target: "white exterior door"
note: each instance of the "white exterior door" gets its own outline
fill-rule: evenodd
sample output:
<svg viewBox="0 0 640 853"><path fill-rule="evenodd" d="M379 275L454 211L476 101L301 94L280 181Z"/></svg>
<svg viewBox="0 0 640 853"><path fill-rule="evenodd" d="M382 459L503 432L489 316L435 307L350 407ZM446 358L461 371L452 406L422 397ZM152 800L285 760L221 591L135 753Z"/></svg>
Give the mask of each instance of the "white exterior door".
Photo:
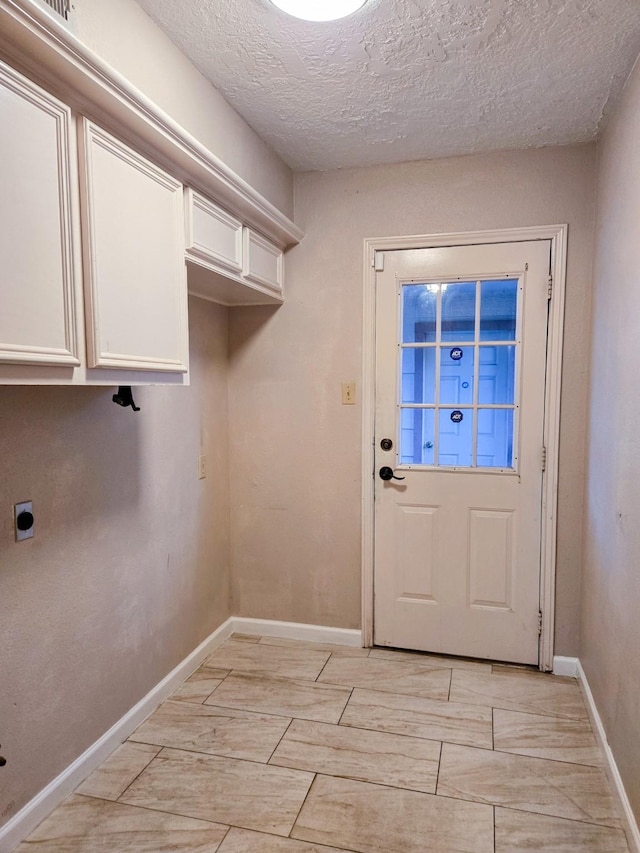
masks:
<svg viewBox="0 0 640 853"><path fill-rule="evenodd" d="M374 642L381 645L532 664L538 664L543 446L550 240L384 252L384 270L376 275L376 358Z"/></svg>

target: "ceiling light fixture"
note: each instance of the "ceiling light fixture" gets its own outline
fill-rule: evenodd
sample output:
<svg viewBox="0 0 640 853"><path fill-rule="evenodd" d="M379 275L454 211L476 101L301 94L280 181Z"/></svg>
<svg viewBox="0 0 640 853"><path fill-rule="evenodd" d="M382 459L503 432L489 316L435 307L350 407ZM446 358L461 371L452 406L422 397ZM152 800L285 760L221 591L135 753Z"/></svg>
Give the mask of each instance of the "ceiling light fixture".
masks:
<svg viewBox="0 0 640 853"><path fill-rule="evenodd" d="M311 21L330 21L345 17L353 13L362 7L368 0L270 0L273 4L288 14L301 19Z"/></svg>

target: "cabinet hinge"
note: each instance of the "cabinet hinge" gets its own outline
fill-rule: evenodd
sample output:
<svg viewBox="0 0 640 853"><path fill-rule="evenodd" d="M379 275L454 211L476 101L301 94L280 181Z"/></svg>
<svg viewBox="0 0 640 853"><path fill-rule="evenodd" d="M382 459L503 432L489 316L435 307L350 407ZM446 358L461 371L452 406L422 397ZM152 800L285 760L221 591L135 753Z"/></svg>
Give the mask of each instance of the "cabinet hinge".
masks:
<svg viewBox="0 0 640 853"><path fill-rule="evenodd" d="M550 273L548 280L548 300L551 300L552 296L553 286L553 277Z"/></svg>
<svg viewBox="0 0 640 853"><path fill-rule="evenodd" d="M539 610L538 619L538 635L540 636L542 635L543 623L543 614L541 610Z"/></svg>
<svg viewBox="0 0 640 853"><path fill-rule="evenodd" d="M547 448L543 446L541 456L541 467L543 472L546 471L547 457Z"/></svg>
<svg viewBox="0 0 640 853"><path fill-rule="evenodd" d="M372 262L372 266L376 272L380 272L384 271L384 252L380 251L375 251L373 257Z"/></svg>

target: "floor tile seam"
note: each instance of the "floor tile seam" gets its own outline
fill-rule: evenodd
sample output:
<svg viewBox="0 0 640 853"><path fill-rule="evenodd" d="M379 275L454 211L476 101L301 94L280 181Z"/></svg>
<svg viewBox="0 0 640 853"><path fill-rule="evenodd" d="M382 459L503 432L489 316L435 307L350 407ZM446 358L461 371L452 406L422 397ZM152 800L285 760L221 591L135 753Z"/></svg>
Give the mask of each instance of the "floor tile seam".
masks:
<svg viewBox="0 0 640 853"><path fill-rule="evenodd" d="M237 758L237 756L229 754L225 752L217 752L203 751L198 749L185 747L183 744L179 746L166 743L160 745L156 744L148 744L160 747L157 755L153 757L156 759L163 750L168 749L176 751L185 752L192 754L205 756L227 758L235 760L244 760L259 764L267 764L268 760L263 762L256 759ZM149 765L147 765L146 770Z"/></svg>
<svg viewBox="0 0 640 853"><path fill-rule="evenodd" d="M319 680L322 674L333 657L333 653L329 653L328 657L327 659L314 680L315 682L319 682Z"/></svg>
<svg viewBox="0 0 640 853"><path fill-rule="evenodd" d="M294 829L302 811L305 805L318 776L318 774L314 772L313 777L305 794L287 835L287 838L292 838L291 834Z"/></svg>
<svg viewBox="0 0 640 853"><path fill-rule="evenodd" d="M440 743L440 748L438 762L438 766L436 776L436 782L435 786L434 795L437 795L438 783L439 785L440 771L442 762L443 742Z"/></svg>
<svg viewBox="0 0 640 853"><path fill-rule="evenodd" d="M442 739L444 743L448 743L449 745L458 747L486 752L490 752L502 755L507 755L517 759L521 758L533 761L544 762L553 762L554 765L567 765L567 767L582 767L600 771L603 776L607 778L605 770L603 766L584 764L565 760L525 755L509 752L503 750L455 743Z"/></svg>
<svg viewBox="0 0 640 853"><path fill-rule="evenodd" d="M501 809L523 815L534 815L547 818L555 818L560 820L569 821L576 824L589 826L602 827L616 831L620 831L626 839L626 835L624 829L620 821L615 825L608 823L603 823L594 819L569 817L556 815L543 812L537 812L521 809L511 806L495 804L495 809Z"/></svg>
<svg viewBox="0 0 640 853"><path fill-rule="evenodd" d="M492 809L493 827L493 853L496 853L496 843L497 845L496 838L496 808L495 805Z"/></svg>
<svg viewBox="0 0 640 853"><path fill-rule="evenodd" d="M225 676L221 680L220 678L220 683L216 685L212 691L204 698L200 704L204 705L210 697L215 691L217 689L222 685L231 674L233 670L228 670Z"/></svg>
<svg viewBox="0 0 640 853"><path fill-rule="evenodd" d="M178 691L170 696L156 708L156 710L168 702L183 705L190 705L203 706L217 688L220 685L216 685L216 687L209 693L204 696L204 698L194 697L181 697L176 695ZM219 681L222 683L223 679Z"/></svg>
<svg viewBox="0 0 640 853"><path fill-rule="evenodd" d="M346 701L336 725L340 725L343 718L352 699L355 688L351 688L349 695Z"/></svg>
<svg viewBox="0 0 640 853"><path fill-rule="evenodd" d="M280 745L286 736L294 722L295 717L291 719L284 732L278 741L267 760L266 764L273 766L278 766L276 765L271 765L271 760Z"/></svg>
<svg viewBox="0 0 640 853"><path fill-rule="evenodd" d="M420 735L414 735L401 732L392 731L385 729L373 728L359 724L339 723L340 728L349 729L353 728L362 731L381 734L388 734L397 737L402 737L418 741L426 741L432 743L447 743L457 746L467 746L473 748L488 750L490 751L492 747L483 747L471 744L450 740L444 737L431 737Z"/></svg>
<svg viewBox="0 0 640 853"><path fill-rule="evenodd" d="M159 747L154 755L151 756L144 766L128 784L123 789L115 798L110 801L114 802L118 802L121 796L123 796L129 788L145 771L149 766L158 756L162 750L162 747ZM95 772L96 772L102 768L107 759L106 758L104 763L97 768ZM156 744L143 744L149 746L156 747ZM109 757L113 756L116 750L113 751ZM128 740L123 743L129 742Z"/></svg>
<svg viewBox="0 0 640 853"><path fill-rule="evenodd" d="M261 830L249 825L231 822L221 822L183 812L173 811L136 803L128 803L123 801L115 804L142 809L156 813L171 815L177 817L185 818L196 821L200 821L222 829L226 828L227 832L232 828L270 835L280 839L291 838L290 834L285 835L274 833L265 833ZM308 795L308 790L303 802L303 805ZM294 822L289 833L293 830Z"/></svg>
<svg viewBox="0 0 640 853"><path fill-rule="evenodd" d="M329 850L339 851L339 853L357 853L359 852L349 848L341 847L339 848L330 843L322 842L305 842L300 839L293 838L290 836L286 836L286 837L262 830L245 830L247 831L254 832L255 834L280 840L286 839L294 841L300 841L300 843L308 843L317 844ZM229 828L243 829L246 828L234 827Z"/></svg>
<svg viewBox="0 0 640 853"><path fill-rule="evenodd" d="M595 737L591 723L588 717L582 718L560 716L548 713L529 710L518 710L492 705L492 710L501 711L512 714L517 714L521 716L532 717L543 717L546 719L552 719L560 722L581 723L586 724L591 734ZM480 707L476 705L475 707Z"/></svg>
<svg viewBox="0 0 640 853"><path fill-rule="evenodd" d="M223 837L218 846L216 849L215 853L218 853L222 848L222 846L225 842L230 832L232 827L228 826Z"/></svg>
<svg viewBox="0 0 640 853"><path fill-rule="evenodd" d="M223 667L211 665L209 663L211 656L217 654L213 651L212 655L207 658L184 680L183 684L192 681L196 675L205 672L209 678L226 678L229 674L232 668L228 667ZM217 675L209 674L209 673L217 672L224 673L223 675Z"/></svg>
<svg viewBox="0 0 640 853"><path fill-rule="evenodd" d="M183 747L171 746L164 745L160 751L168 750L209 758L220 758L231 761L244 763L265 768L266 767L277 769L279 765L270 765L267 761L263 762L256 759L244 758L217 753L203 752ZM300 771L298 772L313 773L316 771ZM160 753L154 759L161 757ZM280 768L283 769L290 769L288 768Z"/></svg>
<svg viewBox="0 0 640 853"><path fill-rule="evenodd" d="M79 794L75 796L81 796L87 799L95 799L130 808L141 809L152 812L162 814L168 814L177 817L185 818L206 823L219 828L228 830L234 825L211 820L200 816L196 817L182 813L147 805L129 803L122 801L108 801L82 794ZM247 828L245 827L237 827L240 828Z"/></svg>
<svg viewBox="0 0 640 853"><path fill-rule="evenodd" d="M269 718L275 717L279 719L283 716L290 717L293 715L287 715L275 714L243 708L233 708L225 706L219 706L212 703L192 703L179 701L181 702L172 703L176 705L176 717L178 714L178 710L185 705L189 705L200 708L204 710L209 709L213 711L221 711L225 713L217 715L220 720L242 720L246 722L257 722L257 718L263 718L261 721L269 722ZM192 714L186 713L184 716L190 720L213 719L216 715L198 714ZM137 731L152 720L162 706L158 706L160 707L148 717L127 740L132 740ZM242 717L238 712L248 715ZM166 701L163 706L167 704Z"/></svg>
<svg viewBox="0 0 640 853"><path fill-rule="evenodd" d="M501 803L486 799L474 799L469 796L456 795L450 794L441 794L436 790L436 796L447 799L471 803L475 803L495 808L503 808L527 814L534 814L545 817L551 817L566 820L572 820L577 823L586 823L598 826L602 826L613 829L622 829L621 820L617 818L598 820L595 818L572 818L568 817L564 814L548 811L535 811L533 808L529 809L518 808L513 806L508 806ZM570 797L566 797L573 803L574 802Z"/></svg>
<svg viewBox="0 0 640 853"><path fill-rule="evenodd" d="M531 671L527 670L512 672L506 672L499 669L495 670L495 665L490 674L499 678L512 678L516 680L524 681L528 680L532 682L538 681L543 683L569 686L578 685L578 680L577 676L561 676L551 672L542 672L536 669Z"/></svg>
<svg viewBox="0 0 640 853"><path fill-rule="evenodd" d="M386 756L409 760L428 761L436 759L418 758L412 755L403 752L393 751L388 751L372 748L374 749L361 748L356 745L343 747L330 744L292 739L292 743L300 745L303 749L310 747L328 748L339 753L345 751L358 756L370 757L374 759L382 759ZM324 724L320 723L317 725L327 725L340 730L345 733L350 729L344 726L342 727L332 724ZM403 738L403 735L393 735L393 733L377 732L369 732L372 734L379 734L383 736L389 733L391 737ZM428 741L428 743L441 743L438 741Z"/></svg>
<svg viewBox="0 0 640 853"><path fill-rule="evenodd" d="M372 692L402 696L409 696L418 699L426 699L434 701L448 702L449 700L440 696L427 696L420 694L404 692L400 693L390 690L385 690L381 688L374 690L370 687L359 684L342 684L330 681L317 681L318 684L326 685L330 687L348 689L352 690L357 689L369 690Z"/></svg>
<svg viewBox="0 0 640 853"><path fill-rule="evenodd" d="M113 799L108 797L95 794L90 794L81 792L77 788L68 796L78 797L82 797L88 799L100 800L100 801L114 804L118 804L118 799ZM67 801L65 800L63 803ZM56 807L59 808L60 806Z"/></svg>
<svg viewBox="0 0 640 853"><path fill-rule="evenodd" d="M274 670L266 669L245 669L231 668L228 673L222 681L224 681L232 675L247 675L257 677L265 677L275 679L290 681L303 681L311 684L316 683L320 674L324 668L325 664L320 671L317 676L283 674ZM215 691L220 685L213 689ZM226 667L218 667L223 669Z"/></svg>
<svg viewBox="0 0 640 853"><path fill-rule="evenodd" d="M394 696L401 700L408 697L408 698L433 702L446 706L462 707L466 709L472 709L485 711L489 710L493 710L493 707L485 704L477 704L454 700L431 697L408 693L400 693L392 691L372 688L355 685L352 689L353 691L358 690L376 694L381 697L390 696ZM353 703L356 704L369 704L367 703ZM386 709L394 711L398 709ZM413 710L404 708L403 710Z"/></svg>
<svg viewBox="0 0 640 853"><path fill-rule="evenodd" d="M581 716L579 717L554 714L541 709L535 709L523 710L523 707L516 708L512 707L506 707L487 702L486 703L470 702L453 698L448 700L455 704L460 704L471 705L475 707L484 707L492 709L545 717L551 719L579 722L589 722L588 716ZM387 692L385 691L376 691L379 692Z"/></svg>
<svg viewBox="0 0 640 853"><path fill-rule="evenodd" d="M370 651L384 651L392 654L396 653L402 655L412 655L419 659L425 657L432 657L442 661L444 666L451 661L469 664L473 665L466 668L469 672L480 671L478 668L496 666L502 665L500 663L485 659L452 655L429 651L414 650L388 646L374 645L370 647ZM452 668L451 666L446 668Z"/></svg>
<svg viewBox="0 0 640 853"><path fill-rule="evenodd" d="M296 719L304 721L317 722L324 722L332 724L332 720L326 720L311 719L307 717L299 717L293 714L287 713L279 713L275 711L263 712L250 710L245 707L239 707L216 705L211 704L206 706L209 707L218 708L219 710L244 711L249 713L262 714L279 718L284 718L294 720Z"/></svg>
<svg viewBox="0 0 640 853"><path fill-rule="evenodd" d="M233 675L239 677L247 677L257 679L268 679L274 681L281 681L289 683L296 683L303 682L305 686L317 684L321 686L325 685L325 682L319 682L317 678L313 679L296 675L283 675L279 673L268 670L245 670L231 669L225 679L225 681ZM219 689L220 685L218 685L213 692ZM331 687L336 685L327 685Z"/></svg>
<svg viewBox="0 0 640 853"><path fill-rule="evenodd" d="M529 758L547 761L551 761L557 764L567 764L582 767L588 767L601 770L605 773L603 764L595 764L584 761L575 761L565 758L558 758L550 756L538 756L516 751L494 746L493 751L500 754L507 755L511 755L523 758ZM558 749L566 749L572 747L558 747ZM555 747L542 747L540 748L553 749Z"/></svg>
<svg viewBox="0 0 640 853"><path fill-rule="evenodd" d="M330 779L335 779L353 781L359 784L368 785L372 786L378 789L382 788L386 790L397 791L403 791L421 796L434 797L438 796L439 799L469 802L486 807L490 807L496 804L482 802L475 800L470 800L460 797L453 797L449 795L420 791L413 789L405 788L385 782L375 782L367 780L354 779L349 777L339 776L317 771L316 778L320 777Z"/></svg>
<svg viewBox="0 0 640 853"><path fill-rule="evenodd" d="M325 776L331 778L347 780L385 787L390 789L435 795L437 784L437 778L432 790L426 790L388 781L376 781L369 778L365 778L344 772L335 772L329 773L319 770L307 770L307 772L311 772L317 775ZM287 769L298 770L305 768L294 767L284 764L280 765L276 764L270 764L271 767L283 767Z"/></svg>
<svg viewBox="0 0 640 853"><path fill-rule="evenodd" d="M453 670L452 693L464 692L485 697L490 700L510 701L515 704L528 705L536 702L551 703L572 703L580 709L580 713L588 712L582 701L576 701L581 698L577 688L570 691L557 691L553 685L540 685L518 679L513 680L509 685L492 683L480 685L482 689L478 689L478 685L471 685L460 682L460 674L469 675L459 670ZM524 696L523 700L513 699L513 693ZM506 691L507 686L512 689Z"/></svg>

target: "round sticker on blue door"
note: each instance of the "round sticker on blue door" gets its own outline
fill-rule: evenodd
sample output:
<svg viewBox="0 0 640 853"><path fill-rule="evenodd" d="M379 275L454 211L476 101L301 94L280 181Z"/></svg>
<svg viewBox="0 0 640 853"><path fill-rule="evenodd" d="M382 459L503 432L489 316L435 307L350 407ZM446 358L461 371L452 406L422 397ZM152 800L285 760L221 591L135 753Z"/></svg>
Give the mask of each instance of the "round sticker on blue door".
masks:
<svg viewBox="0 0 640 853"><path fill-rule="evenodd" d="M457 424L462 422L464 417L463 412L459 410L456 410L451 413L450 418L452 422Z"/></svg>
<svg viewBox="0 0 640 853"><path fill-rule="evenodd" d="M463 356L463 351L460 347L456 347L451 349L450 354L451 359L455 361L460 361Z"/></svg>

